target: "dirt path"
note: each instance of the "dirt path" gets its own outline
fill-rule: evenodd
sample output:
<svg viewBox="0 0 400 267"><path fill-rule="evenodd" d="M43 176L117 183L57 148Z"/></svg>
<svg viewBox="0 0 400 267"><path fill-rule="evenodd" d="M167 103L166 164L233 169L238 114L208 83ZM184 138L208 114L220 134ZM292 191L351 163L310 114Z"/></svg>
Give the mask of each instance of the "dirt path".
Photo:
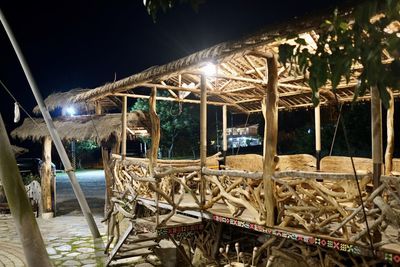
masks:
<svg viewBox="0 0 400 267"><path fill-rule="evenodd" d="M76 175L84 193L93 214L102 215L105 201L105 187L104 170L84 170L82 171L77 171ZM65 173L57 173L56 184L56 212L57 216L67 214L72 215L81 213L79 205L76 199L67 174Z"/></svg>

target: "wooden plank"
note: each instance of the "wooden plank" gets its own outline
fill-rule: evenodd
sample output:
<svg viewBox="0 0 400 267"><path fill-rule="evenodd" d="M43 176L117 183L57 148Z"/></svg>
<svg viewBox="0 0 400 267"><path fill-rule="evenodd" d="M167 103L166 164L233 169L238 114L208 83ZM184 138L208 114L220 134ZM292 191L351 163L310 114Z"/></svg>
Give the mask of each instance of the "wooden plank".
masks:
<svg viewBox="0 0 400 267"><path fill-rule="evenodd" d="M142 248L144 249L141 249L133 251L121 252L117 254L114 258L117 259L119 259L131 257L145 256L146 255L153 254L153 251L150 250L146 248Z"/></svg>
<svg viewBox="0 0 400 267"><path fill-rule="evenodd" d="M158 246L159 244L153 240L146 240L148 241L143 241L132 243L126 243L121 246L120 251L120 252L124 252L129 251L136 250L144 248L152 248Z"/></svg>
<svg viewBox="0 0 400 267"><path fill-rule="evenodd" d="M132 243L136 243L145 242L151 240L157 239L158 238L157 234L153 232L148 232L150 233L141 233L131 236L127 236L129 237L125 240L128 242L132 244Z"/></svg>
<svg viewBox="0 0 400 267"><path fill-rule="evenodd" d="M133 230L133 225L131 222L128 227L122 236L114 247L109 256L106 262L106 266L108 266L111 262L116 256L116 255L123 244L129 236Z"/></svg>

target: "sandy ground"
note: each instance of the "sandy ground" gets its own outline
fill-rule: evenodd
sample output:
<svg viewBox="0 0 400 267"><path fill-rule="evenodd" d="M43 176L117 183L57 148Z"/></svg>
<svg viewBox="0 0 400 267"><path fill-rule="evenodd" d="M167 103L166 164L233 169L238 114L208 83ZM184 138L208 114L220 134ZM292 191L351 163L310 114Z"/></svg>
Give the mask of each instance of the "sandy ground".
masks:
<svg viewBox="0 0 400 267"><path fill-rule="evenodd" d="M75 173L93 214L102 215L105 201L105 185L104 170L82 170ZM70 215L81 214L80 208L72 188L67 173L57 173L56 182L56 212L57 216L69 214Z"/></svg>

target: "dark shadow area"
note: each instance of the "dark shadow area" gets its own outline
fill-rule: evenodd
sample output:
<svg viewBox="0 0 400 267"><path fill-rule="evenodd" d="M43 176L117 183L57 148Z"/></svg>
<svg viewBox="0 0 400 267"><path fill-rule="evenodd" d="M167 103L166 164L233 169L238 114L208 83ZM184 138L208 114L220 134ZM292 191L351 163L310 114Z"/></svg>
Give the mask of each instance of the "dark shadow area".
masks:
<svg viewBox="0 0 400 267"><path fill-rule="evenodd" d="M60 202L58 202L57 205L56 215L58 216L65 215L77 215L82 214L78 201L75 199L71 199ZM87 198L87 201L92 213L96 215L103 215L104 213L104 209L105 199L99 198Z"/></svg>

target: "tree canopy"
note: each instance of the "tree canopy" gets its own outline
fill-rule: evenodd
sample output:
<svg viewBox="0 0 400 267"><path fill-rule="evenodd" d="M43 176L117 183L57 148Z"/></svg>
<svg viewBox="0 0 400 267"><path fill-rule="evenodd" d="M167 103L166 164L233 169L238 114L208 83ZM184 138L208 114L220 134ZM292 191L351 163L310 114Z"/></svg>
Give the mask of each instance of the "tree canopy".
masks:
<svg viewBox="0 0 400 267"><path fill-rule="evenodd" d="M187 141L187 143L180 147L180 155L184 154L183 151L191 151L194 155L198 146L197 146L199 139L199 111L197 106L191 105L184 105L181 103L166 101L158 101L156 107L158 116L160 117L161 135L160 146L163 151L167 152L168 157L172 157L174 153L176 144L179 140L181 145L183 139ZM148 101L143 99L138 99L131 108L131 111L139 110L148 111L149 107ZM159 92L158 95L166 95L166 92Z"/></svg>

